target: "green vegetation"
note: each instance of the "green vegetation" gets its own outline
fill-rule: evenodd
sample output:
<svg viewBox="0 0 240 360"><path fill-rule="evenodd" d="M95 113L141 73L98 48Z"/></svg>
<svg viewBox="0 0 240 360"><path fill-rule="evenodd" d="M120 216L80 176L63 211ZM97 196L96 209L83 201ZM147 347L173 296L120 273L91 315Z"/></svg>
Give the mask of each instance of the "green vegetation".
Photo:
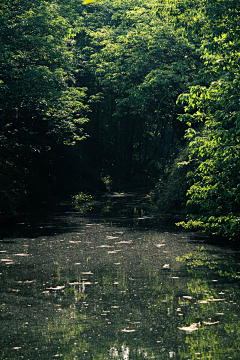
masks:
<svg viewBox="0 0 240 360"><path fill-rule="evenodd" d="M120 1L40 0L3 0L0 6L0 210L2 217L16 215L29 205L45 200L54 200L58 195L100 190L107 191L143 186L156 187L150 195L161 211L170 212L174 210L187 212L187 220L180 224L187 228L199 229L235 239L239 235L240 225L239 98L239 47L240 35L239 20L240 0L166 0L161 2L136 0Z"/></svg>
<svg viewBox="0 0 240 360"><path fill-rule="evenodd" d="M185 135L188 142L189 159L187 163L192 165L192 171L188 174L190 181L190 187L187 193L188 197L187 208L188 213L187 220L183 225L188 228L198 228L229 237L235 237L239 235L240 225L240 188L239 184L240 176L239 145L239 62L240 58L239 47L239 19L240 5L239 1L227 1L223 0L215 1L211 0L199 3L198 14L201 14L202 24L201 28L194 29L195 34L201 39L200 50L204 63L204 67L201 72L202 76L202 83L192 86L188 92L179 96L179 101L185 104L185 114L181 117L189 127ZM185 4L185 8L179 18L184 19L188 15L187 8L189 1L181 2L181 7ZM191 21L196 25L198 20L193 15Z"/></svg>

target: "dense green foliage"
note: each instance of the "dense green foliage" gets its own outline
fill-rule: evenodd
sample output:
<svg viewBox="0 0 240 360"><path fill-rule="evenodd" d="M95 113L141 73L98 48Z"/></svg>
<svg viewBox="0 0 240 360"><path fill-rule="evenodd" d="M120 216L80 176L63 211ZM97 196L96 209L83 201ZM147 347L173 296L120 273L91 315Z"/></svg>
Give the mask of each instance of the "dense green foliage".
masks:
<svg viewBox="0 0 240 360"><path fill-rule="evenodd" d="M0 170L1 214L18 213L23 206L32 201L46 198L65 191L73 194L78 191L104 189L121 189L128 185L152 185L160 178L152 195L162 212L185 208L187 191L187 221L181 224L188 228L198 228L229 237L239 236L240 207L239 118L239 18L240 4L238 0L165 0L158 4L152 1L144 2L140 0L120 1L40 0L3 0L0 6ZM178 172L176 164L180 162Z"/></svg>
<svg viewBox="0 0 240 360"><path fill-rule="evenodd" d="M198 228L229 237L239 235L240 225L240 184L239 133L240 126L239 107L239 95L240 83L239 71L240 59L239 46L240 40L239 25L240 5L239 1L210 0L199 3L198 13L201 19L202 25L201 29L193 27L196 36L202 40L200 49L204 63L202 74L204 87L201 83L190 88L189 92L180 96L179 101L185 104L185 115L180 117L188 124L189 128L186 133L189 144L188 148L189 152L188 164L192 164L192 171L188 174L191 185L188 192L187 212L188 210L187 222L182 225L188 228ZM184 19L190 14L187 9L189 1L181 2L181 8L185 3L186 7L179 18ZM191 21L197 25L198 19L192 16Z"/></svg>
<svg viewBox="0 0 240 360"><path fill-rule="evenodd" d="M198 59L193 45L168 23L157 18L155 5L150 2L146 4L136 0L95 3L87 6L76 0L70 2L33 0L27 2L20 0L7 0L1 3L1 74L1 161L1 213L17 213L21 207L30 201L42 200L57 192L83 190L86 185L94 189L107 187L105 178L116 188L128 183L150 184L163 168L166 160L175 150L177 144L183 137L185 127L176 118L182 107L176 103L177 96L183 92L195 77ZM86 133L88 137L86 141L73 147L66 146L84 138ZM75 182L72 190L72 177ZM91 121L86 124L87 116Z"/></svg>
<svg viewBox="0 0 240 360"><path fill-rule="evenodd" d="M53 178L54 170L54 159L57 155L62 143L73 143L82 138L82 126L86 119L86 107L83 103L85 90L74 86L74 79L72 75L75 61L72 47L74 36L74 30L67 18L61 16L60 7L54 2L10 0L1 2L0 9L1 18L0 27L0 75L1 96L0 101L0 137L1 141L0 152L0 174L1 212L11 214L17 211L22 203L26 202L31 195L31 189L35 189L34 196L38 193L43 194L50 181L43 178Z"/></svg>
<svg viewBox="0 0 240 360"><path fill-rule="evenodd" d="M88 87L89 99L91 108L90 121L85 129L92 139L84 145L88 146L91 141L91 158L95 164L103 169L104 175L108 174L115 181L129 181L138 177L158 175L166 160L173 151L176 144L183 136L184 127L177 119L177 114L181 111L181 107L176 102L178 95L183 92L196 76L196 63L200 60L195 52L194 46L168 23L160 20L156 15L155 5L150 2L144 4L138 1L105 1L85 9L82 13L83 30L77 36L77 46L84 57L84 64L79 70L79 81Z"/></svg>

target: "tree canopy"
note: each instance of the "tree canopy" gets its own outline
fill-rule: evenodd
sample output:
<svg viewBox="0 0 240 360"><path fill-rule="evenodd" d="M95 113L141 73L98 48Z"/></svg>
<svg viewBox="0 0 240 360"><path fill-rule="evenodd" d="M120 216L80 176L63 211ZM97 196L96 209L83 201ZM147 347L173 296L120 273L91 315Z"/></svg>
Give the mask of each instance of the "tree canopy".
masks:
<svg viewBox="0 0 240 360"><path fill-rule="evenodd" d="M103 189L103 182L111 184L116 190L130 185L153 186L160 177L163 181L157 184L156 191L165 195L184 206L183 196L179 193L179 183L183 183L182 189L187 193L187 219L182 225L188 228L196 228L229 237L239 236L240 209L239 120L239 15L240 7L239 0L166 0L161 2L136 0L125 1L35 0L3 0L0 5L0 196L1 214L16 214L31 201L48 197L55 193ZM176 169L177 160L180 168L179 174Z"/></svg>

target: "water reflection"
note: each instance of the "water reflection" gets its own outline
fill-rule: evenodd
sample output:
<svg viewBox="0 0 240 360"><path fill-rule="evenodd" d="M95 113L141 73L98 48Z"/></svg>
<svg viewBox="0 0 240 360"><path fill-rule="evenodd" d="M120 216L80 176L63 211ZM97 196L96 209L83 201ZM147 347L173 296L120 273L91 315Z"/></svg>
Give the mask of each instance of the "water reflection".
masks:
<svg viewBox="0 0 240 360"><path fill-rule="evenodd" d="M240 261L238 251L228 250L205 243L203 248L199 236L184 232L177 232L170 223L162 219L157 227L157 219L153 219L153 228L150 227L150 217L135 220L144 211L136 210L139 203L133 196L127 197L127 212L122 196L120 205L115 197L112 206L121 215L113 217L111 212L108 218L102 216L100 204L95 214L84 216L68 209L53 214L41 222L41 232L37 222L30 223L31 232L23 231L23 237L18 228L17 237L3 236L0 242L0 301L1 332L0 343L1 359L48 359L60 357L64 359L134 360L139 359L239 359L239 265ZM66 224L59 230L51 225ZM122 216L130 211L132 217ZM108 197L107 207L110 202Z"/></svg>

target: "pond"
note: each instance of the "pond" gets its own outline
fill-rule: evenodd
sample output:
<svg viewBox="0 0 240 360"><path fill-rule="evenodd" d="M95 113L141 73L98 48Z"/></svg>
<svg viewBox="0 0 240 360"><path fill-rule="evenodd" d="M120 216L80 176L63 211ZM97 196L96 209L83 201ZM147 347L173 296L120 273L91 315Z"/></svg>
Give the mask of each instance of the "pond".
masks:
<svg viewBox="0 0 240 360"><path fill-rule="evenodd" d="M0 248L0 336L0 359L51 359L55 358L100 360L171 359L240 359L240 268L240 254L238 249L211 243L212 239L201 233L186 232L174 226L175 218L171 217L148 216L143 206L144 196L128 193L110 195L92 203L92 212L83 214L76 211L70 204L60 204L50 211L43 209L37 214L27 217L21 222L1 229Z"/></svg>

